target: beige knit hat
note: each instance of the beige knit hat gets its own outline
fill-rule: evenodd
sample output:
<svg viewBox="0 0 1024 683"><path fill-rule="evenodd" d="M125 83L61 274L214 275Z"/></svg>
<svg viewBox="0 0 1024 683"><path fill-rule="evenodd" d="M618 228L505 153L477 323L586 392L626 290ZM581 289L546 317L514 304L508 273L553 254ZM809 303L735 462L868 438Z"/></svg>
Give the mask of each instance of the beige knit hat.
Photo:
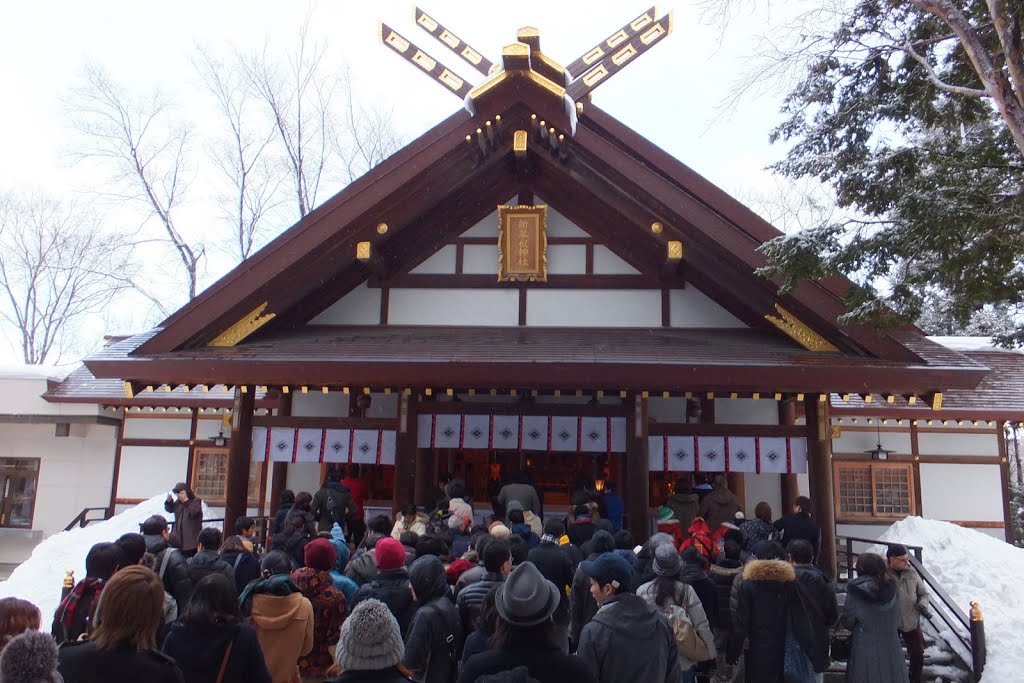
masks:
<svg viewBox="0 0 1024 683"><path fill-rule="evenodd" d="M385 604L375 599L367 599L358 604L343 623L335 655L337 662L344 671L359 670L379 670L388 668L400 663L404 656L404 647L398 622Z"/></svg>

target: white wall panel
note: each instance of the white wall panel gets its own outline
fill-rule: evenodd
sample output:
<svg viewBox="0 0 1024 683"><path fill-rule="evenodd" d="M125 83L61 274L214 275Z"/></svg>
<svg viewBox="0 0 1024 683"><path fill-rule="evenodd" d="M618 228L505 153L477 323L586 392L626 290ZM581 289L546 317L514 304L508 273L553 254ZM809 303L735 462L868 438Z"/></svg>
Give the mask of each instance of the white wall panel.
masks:
<svg viewBox="0 0 1024 683"><path fill-rule="evenodd" d="M593 268L595 274L637 274L641 272L615 254L609 249L602 245L594 245Z"/></svg>
<svg viewBox="0 0 1024 683"><path fill-rule="evenodd" d="M745 324L711 299L688 283L684 289L670 289L670 323L671 327L690 328L747 328Z"/></svg>
<svg viewBox="0 0 1024 683"><path fill-rule="evenodd" d="M660 423L673 423L675 424L686 423L686 400L681 397L671 397L667 399L653 396L649 399L648 408L648 414L651 419Z"/></svg>
<svg viewBox="0 0 1024 683"><path fill-rule="evenodd" d="M497 243L489 245L476 245L468 244L463 246L463 273L470 274L481 274L494 275L497 279L498 265L498 252Z"/></svg>
<svg viewBox="0 0 1024 683"><path fill-rule="evenodd" d="M919 433L918 437L919 453L929 455L950 455L999 456L998 439L994 432L990 434L966 434L951 432L949 433Z"/></svg>
<svg viewBox="0 0 1024 683"><path fill-rule="evenodd" d="M586 247L582 245L550 245L548 249L547 261L549 274L586 274Z"/></svg>
<svg viewBox="0 0 1024 683"><path fill-rule="evenodd" d="M319 463L296 463L287 465L287 472L286 487L296 493L304 491L314 494L320 487L322 483L320 479L320 467Z"/></svg>
<svg viewBox="0 0 1024 683"><path fill-rule="evenodd" d="M936 519L966 521L1003 521L1000 469L998 465L973 465L920 463L921 477L922 507L923 516Z"/></svg>
<svg viewBox="0 0 1024 683"><path fill-rule="evenodd" d="M527 324L531 326L552 327L576 326L583 327L661 327L661 293L655 290L546 290L530 290L527 302Z"/></svg>
<svg viewBox="0 0 1024 683"><path fill-rule="evenodd" d="M455 245L450 244L443 247L436 252L410 271L410 273L417 274L455 274L456 250Z"/></svg>
<svg viewBox="0 0 1024 683"><path fill-rule="evenodd" d="M118 498L138 498L147 499L163 491L169 491L177 482L185 480L188 464L188 447L124 447L122 451L121 470L117 494Z"/></svg>
<svg viewBox="0 0 1024 683"><path fill-rule="evenodd" d="M861 453L874 449L879 441L879 435L874 431L859 431L855 432L846 430L840 424L841 438L832 440L832 452L837 453ZM901 454L911 454L911 445L909 432L888 432L882 431L880 435L883 448Z"/></svg>
<svg viewBox="0 0 1024 683"><path fill-rule="evenodd" d="M715 398L715 422L721 424L747 424L778 425L778 403L770 399L743 399Z"/></svg>
<svg viewBox="0 0 1024 683"><path fill-rule="evenodd" d="M411 325L497 326L514 326L518 324L518 292L513 289L485 290L479 289L403 289L398 288L390 290L389 301L389 323Z"/></svg>
<svg viewBox="0 0 1024 683"><path fill-rule="evenodd" d="M547 214L547 231L549 236L556 237L589 237L588 233L570 221L570 220L548 205ZM535 197L534 202L536 205L547 204L541 197Z"/></svg>
<svg viewBox="0 0 1024 683"><path fill-rule="evenodd" d="M744 486L745 500L744 513L752 517L757 503L762 501L766 502L771 506L774 518L779 518L786 511L782 511L781 484L781 474L744 474Z"/></svg>
<svg viewBox="0 0 1024 683"><path fill-rule="evenodd" d="M189 439L191 428L190 417L174 418L149 418L143 417L138 414L129 414L125 423L124 438L133 438L176 439Z"/></svg>
<svg viewBox="0 0 1024 683"><path fill-rule="evenodd" d="M369 288L364 282L326 309L311 321L311 324L356 325L374 325L379 323L380 319L381 297L381 290L376 288Z"/></svg>

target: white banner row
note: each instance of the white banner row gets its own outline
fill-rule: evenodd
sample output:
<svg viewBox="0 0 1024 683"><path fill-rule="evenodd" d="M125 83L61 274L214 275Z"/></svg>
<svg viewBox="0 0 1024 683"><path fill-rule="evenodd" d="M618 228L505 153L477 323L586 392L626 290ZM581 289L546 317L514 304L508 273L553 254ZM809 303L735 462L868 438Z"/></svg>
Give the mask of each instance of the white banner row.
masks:
<svg viewBox="0 0 1024 683"><path fill-rule="evenodd" d="M254 427L253 432L253 461L258 462L320 463L349 463L391 465L395 464L396 436L395 430L297 428L287 427Z"/></svg>
<svg viewBox="0 0 1024 683"><path fill-rule="evenodd" d="M715 436L649 436L649 471L697 472L801 473L807 473L807 454L806 439L798 437L759 437Z"/></svg>
<svg viewBox="0 0 1024 683"><path fill-rule="evenodd" d="M417 445L421 448L452 448L518 450L560 452L624 453L626 449L626 421L624 417L535 416L525 415L437 414L420 414L418 418Z"/></svg>

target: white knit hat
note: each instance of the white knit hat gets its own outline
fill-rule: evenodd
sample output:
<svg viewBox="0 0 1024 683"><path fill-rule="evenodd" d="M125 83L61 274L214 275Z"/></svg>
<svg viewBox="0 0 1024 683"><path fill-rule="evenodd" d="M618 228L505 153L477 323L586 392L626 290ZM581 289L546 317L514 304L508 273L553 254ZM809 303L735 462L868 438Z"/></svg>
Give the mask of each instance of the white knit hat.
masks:
<svg viewBox="0 0 1024 683"><path fill-rule="evenodd" d="M342 625L340 636L336 650L336 660L344 671L359 670L380 670L399 664L404 656L404 647L398 622L385 604L375 599L367 599L357 605Z"/></svg>

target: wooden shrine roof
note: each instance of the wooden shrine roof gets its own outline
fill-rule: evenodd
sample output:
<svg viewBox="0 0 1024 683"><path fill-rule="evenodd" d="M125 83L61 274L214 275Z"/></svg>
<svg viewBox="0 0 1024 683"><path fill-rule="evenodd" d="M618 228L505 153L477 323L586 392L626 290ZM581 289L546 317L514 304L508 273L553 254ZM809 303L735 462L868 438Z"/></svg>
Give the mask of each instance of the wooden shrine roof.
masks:
<svg viewBox="0 0 1024 683"><path fill-rule="evenodd" d="M914 351L926 360L913 363L808 351L786 339L761 330L703 330L660 328L607 328L603 329L492 327L315 326L256 339L234 347L206 347L166 353L133 354L153 333L142 334L109 347L87 360L88 366L101 374L137 378L141 384L172 375L181 383L207 384L214 377L227 384L343 386L381 388L427 387L579 389L650 391L820 391L822 387L847 387L849 391L916 391L924 393L939 385L974 386L988 370L983 365L920 337Z"/></svg>

